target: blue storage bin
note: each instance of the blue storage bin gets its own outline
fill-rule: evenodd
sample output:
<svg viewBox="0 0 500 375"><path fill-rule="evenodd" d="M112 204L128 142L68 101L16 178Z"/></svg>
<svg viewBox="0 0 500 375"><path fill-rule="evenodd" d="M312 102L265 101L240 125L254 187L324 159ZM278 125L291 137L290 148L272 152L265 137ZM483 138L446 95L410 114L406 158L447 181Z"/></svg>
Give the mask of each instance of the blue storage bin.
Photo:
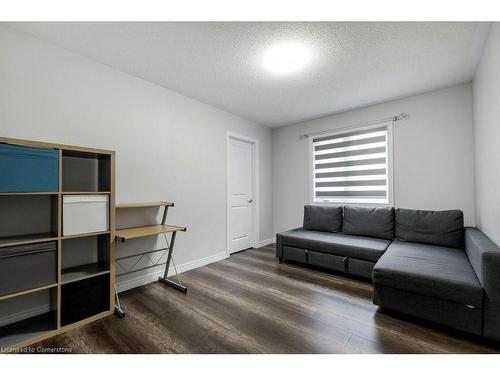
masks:
<svg viewBox="0 0 500 375"><path fill-rule="evenodd" d="M58 150L28 147L5 144L0 144L0 192L58 192L58 172L59 154Z"/></svg>

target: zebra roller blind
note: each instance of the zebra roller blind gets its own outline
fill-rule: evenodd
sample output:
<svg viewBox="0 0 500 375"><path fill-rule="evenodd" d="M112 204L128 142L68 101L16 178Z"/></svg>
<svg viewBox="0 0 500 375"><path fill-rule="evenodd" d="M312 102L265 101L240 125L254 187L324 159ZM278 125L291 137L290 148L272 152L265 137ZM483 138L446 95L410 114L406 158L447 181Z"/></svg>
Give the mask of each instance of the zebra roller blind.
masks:
<svg viewBox="0 0 500 375"><path fill-rule="evenodd" d="M378 203L385 204L390 203L390 193L389 162L390 156L389 127L393 123L387 123L367 129L356 130L319 136L312 138L313 156L313 167L314 201L357 203Z"/></svg>

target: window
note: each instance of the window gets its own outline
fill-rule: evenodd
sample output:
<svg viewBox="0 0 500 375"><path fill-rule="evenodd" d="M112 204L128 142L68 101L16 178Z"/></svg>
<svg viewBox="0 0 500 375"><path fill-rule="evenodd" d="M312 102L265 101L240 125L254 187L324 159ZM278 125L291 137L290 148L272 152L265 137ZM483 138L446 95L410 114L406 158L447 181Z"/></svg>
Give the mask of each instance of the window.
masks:
<svg viewBox="0 0 500 375"><path fill-rule="evenodd" d="M391 204L392 181L391 177L392 173L391 163L392 159L392 122L388 122L354 130L336 132L311 138L313 182L312 196L314 202L360 203L375 204Z"/></svg>

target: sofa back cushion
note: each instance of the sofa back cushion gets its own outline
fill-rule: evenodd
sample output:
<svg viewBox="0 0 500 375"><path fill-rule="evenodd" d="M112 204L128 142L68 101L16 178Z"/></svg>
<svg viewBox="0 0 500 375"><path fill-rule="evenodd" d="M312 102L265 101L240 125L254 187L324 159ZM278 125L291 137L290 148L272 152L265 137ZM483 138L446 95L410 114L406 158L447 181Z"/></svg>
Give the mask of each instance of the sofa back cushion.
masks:
<svg viewBox="0 0 500 375"><path fill-rule="evenodd" d="M379 238L392 240L394 237L394 207L377 207L345 206L343 219L342 232L346 234Z"/></svg>
<svg viewBox="0 0 500 375"><path fill-rule="evenodd" d="M402 241L431 244L432 245L464 249L464 236L463 213L459 210L435 211L404 209L396 209L395 217L396 225L396 238Z"/></svg>
<svg viewBox="0 0 500 375"><path fill-rule="evenodd" d="M338 206L329 206L307 205L304 208L304 213L303 228L307 230L313 230L331 232L340 232L342 227L342 207Z"/></svg>

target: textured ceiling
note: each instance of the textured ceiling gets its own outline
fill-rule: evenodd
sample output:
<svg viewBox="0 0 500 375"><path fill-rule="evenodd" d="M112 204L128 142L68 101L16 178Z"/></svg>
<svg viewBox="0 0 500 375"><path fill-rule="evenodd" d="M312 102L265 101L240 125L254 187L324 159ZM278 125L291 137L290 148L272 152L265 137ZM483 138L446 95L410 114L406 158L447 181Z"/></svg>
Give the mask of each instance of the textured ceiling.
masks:
<svg viewBox="0 0 500 375"><path fill-rule="evenodd" d="M323 116L333 113L448 86L471 80L487 33L488 24L472 23L331 23L221 22L185 23L170 22L70 23L8 23L11 27L94 60L183 94L263 124L275 127ZM277 42L297 41L309 46L313 54L310 64L299 72L287 75L273 75L262 68L262 57L265 50Z"/></svg>

